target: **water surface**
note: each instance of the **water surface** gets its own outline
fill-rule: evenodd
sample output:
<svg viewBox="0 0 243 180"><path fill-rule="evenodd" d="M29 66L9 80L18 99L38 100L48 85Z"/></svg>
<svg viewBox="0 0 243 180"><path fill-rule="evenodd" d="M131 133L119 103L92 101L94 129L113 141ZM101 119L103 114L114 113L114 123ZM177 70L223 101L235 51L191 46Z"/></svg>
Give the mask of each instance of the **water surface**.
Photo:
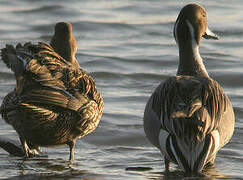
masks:
<svg viewBox="0 0 243 180"><path fill-rule="evenodd" d="M83 68L89 72L95 78L97 86L104 98L105 103L104 114L99 126L95 132L82 139L77 141L74 165L69 168L68 161L69 148L65 146L41 149L49 157L33 158L27 160L9 155L0 148L0 177L14 179L105 179L186 179L178 169L176 165L172 165L172 173L164 173L164 162L159 151L148 142L144 135L142 122L144 107L150 95L158 84L162 81L176 73L178 62L178 50L172 35L173 25L180 10L183 6L191 1L172 0L168 1L150 0L91 0L87 1L70 0L36 1L0 0L0 48L9 43L14 44L28 41L37 42L41 41L49 42L53 32L55 23L61 21L67 21L72 23L74 32L78 45L77 58ZM236 118L236 124L234 136L228 145L223 148L218 154L214 168L207 169L204 174L211 179L240 179L243 175L243 94L243 10L243 1L235 0L228 1L224 0L219 1L214 0L210 1L199 1L208 11L208 26L221 37L219 41L202 40L200 50L209 74L220 83L231 100L234 107ZM0 61L0 101L16 85L13 73ZM1 119L0 124L0 135L14 139L18 139L15 131ZM134 171L131 167L142 167Z"/></svg>

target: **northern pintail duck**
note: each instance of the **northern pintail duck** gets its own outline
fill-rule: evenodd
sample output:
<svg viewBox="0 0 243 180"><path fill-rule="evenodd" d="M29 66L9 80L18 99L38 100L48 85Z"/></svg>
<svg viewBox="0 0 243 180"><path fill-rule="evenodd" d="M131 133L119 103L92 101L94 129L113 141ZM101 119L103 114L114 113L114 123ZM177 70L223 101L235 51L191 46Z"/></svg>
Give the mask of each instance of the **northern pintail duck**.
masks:
<svg viewBox="0 0 243 180"><path fill-rule="evenodd" d="M208 39L218 39L218 37L208 29L207 24L206 10L197 4L187 4L180 12L174 27L174 36L179 48L179 65L177 75L168 79L160 84L151 96L146 105L144 115L144 129L147 137L151 142L155 146L159 149L164 156L165 168L169 171L169 162L177 163L183 172L192 173L200 172L205 166L213 164L217 153L231 138L234 130L234 123L235 121L233 109L229 99L225 94L222 88L216 81L209 77L199 53L199 48L201 37Z"/></svg>
<svg viewBox="0 0 243 180"><path fill-rule="evenodd" d="M70 154L69 159L72 164L74 156L74 148L77 138L81 138L95 130L101 118L103 109L103 100L101 95L96 88L95 82L91 76L81 68L78 62L75 58L77 47L75 39L72 33L72 26L68 23L61 22L56 24L55 29L55 33L51 41L50 45L43 43L34 44L28 43L23 45L19 44L15 47L11 45L7 45L1 51L1 56L4 63L14 72L16 79L16 88L5 97L2 103L1 112L3 119L13 127L19 135L21 143L23 147L25 156L28 157L37 154L40 146L52 146L66 144L70 147ZM6 150L10 149L7 146Z"/></svg>

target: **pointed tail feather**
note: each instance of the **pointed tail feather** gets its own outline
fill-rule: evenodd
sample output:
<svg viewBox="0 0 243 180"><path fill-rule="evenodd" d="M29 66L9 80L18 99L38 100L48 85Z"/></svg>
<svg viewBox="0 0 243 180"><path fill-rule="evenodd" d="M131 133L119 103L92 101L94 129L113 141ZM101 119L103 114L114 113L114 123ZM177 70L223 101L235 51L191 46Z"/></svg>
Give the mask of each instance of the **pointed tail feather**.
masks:
<svg viewBox="0 0 243 180"><path fill-rule="evenodd" d="M212 139L211 135L207 135L203 141L196 143L192 143L190 147L182 145L185 143L180 140L181 139L174 137L176 136L170 136L169 143L169 148L171 151L181 169L185 172L200 172L206 163L208 157L211 150L212 144Z"/></svg>
<svg viewBox="0 0 243 180"><path fill-rule="evenodd" d="M21 76L24 70L24 65L26 64L24 59L20 57L20 59L17 55L16 50L12 45L6 45L6 47L2 49L1 50L1 58L3 61L7 66L9 68L14 72L16 77L17 77ZM19 46L18 44L17 46Z"/></svg>

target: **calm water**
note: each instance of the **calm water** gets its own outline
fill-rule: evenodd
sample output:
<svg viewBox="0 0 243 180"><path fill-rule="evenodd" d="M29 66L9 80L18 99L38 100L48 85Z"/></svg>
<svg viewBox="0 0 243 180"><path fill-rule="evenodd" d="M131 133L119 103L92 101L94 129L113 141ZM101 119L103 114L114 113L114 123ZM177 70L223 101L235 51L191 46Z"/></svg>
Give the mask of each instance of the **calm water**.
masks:
<svg viewBox="0 0 243 180"><path fill-rule="evenodd" d="M183 174L179 172L176 165L172 165L173 172L168 174L164 173L164 165L160 152L146 140L143 130L142 120L145 103L152 92L161 81L175 74L178 62L178 50L172 35L173 24L181 8L191 1L171 0L166 1L158 0L70 0L36 1L0 0L0 47L7 43L49 41L53 33L54 24L59 21L68 21L72 23L75 36L78 43L78 50L77 57L82 67L92 74L96 81L98 88L103 94L105 105L104 113L99 128L93 133L77 142L75 154L75 162L72 168L68 166L68 156L69 150L67 146L52 148L42 148L43 152L48 154L48 158L36 158L25 160L10 156L0 148L0 177L14 179L96 179L183 179ZM200 51L209 74L221 84L232 101L236 116L236 126L234 135L230 143L221 150L218 154L215 167L204 172L210 179L240 179L243 175L243 79L243 1L238 0L224 1L199 1L208 11L209 27L222 38L218 41L212 41L202 40ZM3 98L15 85L14 77L11 71L0 61L0 103ZM0 124L0 135L14 139L18 139L15 131L1 119ZM126 167L147 167L147 171L126 171Z"/></svg>

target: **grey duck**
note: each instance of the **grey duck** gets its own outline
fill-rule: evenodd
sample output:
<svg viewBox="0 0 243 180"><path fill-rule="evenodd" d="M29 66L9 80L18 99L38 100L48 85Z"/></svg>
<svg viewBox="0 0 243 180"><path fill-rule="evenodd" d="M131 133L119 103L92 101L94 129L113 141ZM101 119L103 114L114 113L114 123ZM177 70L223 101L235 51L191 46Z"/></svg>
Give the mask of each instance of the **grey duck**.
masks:
<svg viewBox="0 0 243 180"><path fill-rule="evenodd" d="M178 164L182 171L189 173L197 173L201 172L203 168L209 165L213 165L217 152L231 139L234 129L235 120L233 108L229 99L219 84L208 75L199 52L199 47L201 38L212 39L218 39L218 37L207 28L207 21L206 12L204 8L197 4L189 4L184 7L179 14L174 27L174 37L179 47L179 65L177 75L166 80L159 85L149 99L145 108L144 117L144 129L147 137L151 142L155 146L161 151L164 156L166 170L169 171L169 162L173 162Z"/></svg>
<svg viewBox="0 0 243 180"><path fill-rule="evenodd" d="M37 44L27 43L23 45L19 44L15 47L11 45L7 45L1 51L1 56L4 63L14 72L16 80L16 88L5 97L1 106L1 112L3 119L15 129L19 136L26 157L32 156L38 153L40 146L53 146L67 144L70 149L70 154L69 159L72 164L74 156L74 149L77 138L81 138L95 130L98 125L102 115L103 109L103 100L101 95L96 88L95 82L89 74L81 68L78 62L75 58L75 54L77 50L76 40L72 34L72 28L71 23L61 22L56 24L55 29L55 33L51 41L50 45L41 42Z"/></svg>

